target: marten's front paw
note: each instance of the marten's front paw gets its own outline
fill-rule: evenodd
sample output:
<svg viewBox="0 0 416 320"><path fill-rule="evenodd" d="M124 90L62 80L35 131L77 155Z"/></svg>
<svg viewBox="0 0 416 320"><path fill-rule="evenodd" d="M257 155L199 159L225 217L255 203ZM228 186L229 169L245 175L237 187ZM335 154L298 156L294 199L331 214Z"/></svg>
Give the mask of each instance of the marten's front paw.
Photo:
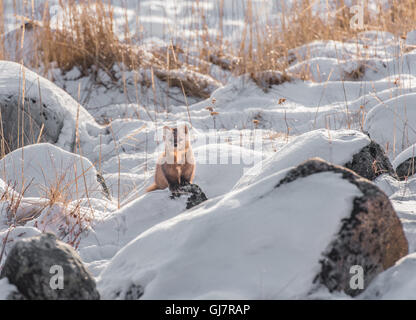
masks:
<svg viewBox="0 0 416 320"><path fill-rule="evenodd" d="M185 186L190 184L190 182L184 179L182 179L180 183L180 186Z"/></svg>
<svg viewBox="0 0 416 320"><path fill-rule="evenodd" d="M169 190L170 190L172 194L171 194L170 198L173 199L180 197L180 185L177 183L173 184L170 184L169 186Z"/></svg>

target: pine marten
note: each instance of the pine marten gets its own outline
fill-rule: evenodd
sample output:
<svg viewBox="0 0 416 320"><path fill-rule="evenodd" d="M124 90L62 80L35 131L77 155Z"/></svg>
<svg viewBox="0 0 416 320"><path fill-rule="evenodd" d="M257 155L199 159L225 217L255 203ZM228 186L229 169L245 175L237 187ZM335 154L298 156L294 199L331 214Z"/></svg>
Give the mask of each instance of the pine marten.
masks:
<svg viewBox="0 0 416 320"><path fill-rule="evenodd" d="M165 146L165 150L159 158L156 167L155 178L155 182L145 190L149 192L156 190L168 188L173 192L177 190L179 186L192 183L195 172L195 161L190 142L189 130L187 126L184 125L176 128L170 128L166 126L162 129L164 130L163 138Z"/></svg>

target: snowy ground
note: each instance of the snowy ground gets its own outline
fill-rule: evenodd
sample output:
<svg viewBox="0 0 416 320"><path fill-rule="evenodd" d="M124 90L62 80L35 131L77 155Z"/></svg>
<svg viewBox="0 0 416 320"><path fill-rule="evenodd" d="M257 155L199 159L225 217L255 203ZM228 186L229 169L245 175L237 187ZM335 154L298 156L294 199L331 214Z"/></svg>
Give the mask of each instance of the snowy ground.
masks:
<svg viewBox="0 0 416 320"><path fill-rule="evenodd" d="M364 33L359 42L315 42L297 52L311 53L307 61L300 55L289 68L294 72L310 66L314 81L292 81L263 91L247 77L226 75L224 83L205 100L189 97L187 107L180 90L171 91L170 100L154 101L152 93L144 92L137 103L128 102L123 91L94 86L74 70L64 75L53 69L56 87L41 77L43 96L61 118L66 128L55 146L44 144L18 149L0 162L3 182L16 182L15 191L20 193L23 187L22 174L32 182L15 217L6 216L7 201L3 203L0 224L0 239L7 239L5 256L16 240L46 231L58 232L68 242L73 241L81 257L97 280L101 295L107 299L123 298L132 284L146 288L143 298L164 299L196 298L201 299L278 299L306 297L321 253L336 230L339 222L351 209L347 200L359 194L359 190L342 181L336 175L320 174L289 185L278 192L271 190L289 169L311 157L319 157L341 166L370 141L360 130L364 130L385 149L395 167L414 153L412 145L416 143L416 36L409 34L406 41L385 33ZM191 128L192 142L197 161L195 180L210 200L187 212L184 199L171 200L167 190L145 194L144 189L152 182L156 159L162 149L161 127L185 121ZM375 182L390 198L402 222L409 244L409 255L380 275L360 298L416 298L416 284L410 280L416 272L416 176L400 183L385 174ZM192 1L149 1L140 1L140 13L150 21L145 30L149 38L156 37L163 41L167 26L181 21L180 28L186 29L191 22L182 19L192 7ZM86 172L85 177L67 187L70 191L69 206L76 206L79 199L82 213L89 217L90 227L75 238L73 232L64 228L65 208L58 206L44 208L46 193L64 170L64 180ZM0 99L10 93L18 94L21 82L21 68L15 64L0 62ZM72 154L75 118L80 109L80 144L85 158ZM38 75L26 71L27 97L38 97ZM242 27L241 13L227 19L230 40ZM95 179L97 171L102 173L110 192L109 200ZM364 74L359 80L345 79L347 74L364 65ZM9 228L12 222L35 212L36 218L24 224ZM267 7L259 0L259 9L275 14L280 9L271 4ZM312 217L307 212L320 210L322 199L328 199L327 209ZM0 280L0 299L12 287L6 282ZM349 298L343 295L319 292L317 298ZM214 1L206 1L206 10L218 10ZM131 15L138 1L128 1ZM81 106L76 102L81 83ZM158 90L166 89L163 82L158 82ZM207 107L219 113L213 117Z"/></svg>

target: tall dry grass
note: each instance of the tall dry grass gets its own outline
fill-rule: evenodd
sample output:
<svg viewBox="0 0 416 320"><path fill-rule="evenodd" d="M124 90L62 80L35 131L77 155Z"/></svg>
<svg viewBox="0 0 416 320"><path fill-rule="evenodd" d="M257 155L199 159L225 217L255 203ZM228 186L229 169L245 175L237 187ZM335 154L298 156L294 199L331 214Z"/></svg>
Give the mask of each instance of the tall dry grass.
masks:
<svg viewBox="0 0 416 320"><path fill-rule="evenodd" d="M293 6L287 6L281 1L282 10L280 15L264 23L251 0L244 1L245 25L240 37L231 44L225 40L224 14L226 1L235 0L217 0L216 18L218 31L214 36L209 32L208 13L199 1L194 2L191 12L193 23L200 31L196 38L173 40L165 47L143 50L141 40L136 31L140 29L140 19L137 20L137 30L129 30L126 24L122 41L114 28L114 9L107 0L74 0L60 1L60 5L65 11L59 22L65 28L53 29L47 1L41 19L34 19L34 1L14 0L13 6L27 7L23 16L16 13L16 23L22 25L16 36L16 44L13 48L22 48L25 38L29 36L33 37L33 49L29 67L41 68L46 76L51 67L57 67L65 72L77 67L84 76L96 75L99 71L103 71L116 83L122 81L126 91L125 79L117 79L114 70L116 66L123 70L151 69L152 78L147 82L134 81L136 86L146 86L156 91L154 77L166 82L169 86L176 86L183 92L184 96L191 95L202 98L209 96L204 85L198 77L179 77L176 71L185 69L215 78L218 74L212 73L212 65L217 65L227 73L235 75L247 74L262 87L287 81L294 77L308 79L308 72L288 76L287 68L294 59L300 59L295 49L316 40L328 40L347 41L354 40L359 32L373 30L391 32L399 37L416 28L416 2L412 0L389 0L387 9L379 7L379 14L370 14L367 0L365 3L365 24L363 30L355 30L349 25L352 15L343 0L328 1L317 11L318 0L293 0ZM57 178L56 184L45 191L45 197L50 200L46 205L51 208L59 202L68 210L68 217L82 224L90 222L82 213L79 206L70 206L66 192L67 187ZM0 60L11 55L6 50L6 38L4 22L4 1L0 0ZM15 213L21 202L18 198L12 198L4 196L0 201L11 201L10 211ZM9 151L7 138L1 133L0 152L2 158ZM365 110L361 110L357 116L362 127ZM359 79L361 69L350 75L351 79ZM32 138L34 142L40 142L40 135ZM78 232L73 238L75 244L80 236ZM286 138L288 138L290 129L287 124ZM120 206L120 194L117 205ZM241 4L242 0L235 3Z"/></svg>
<svg viewBox="0 0 416 320"><path fill-rule="evenodd" d="M253 5L252 0L236 1L235 6L242 5L245 13L245 25L239 39L234 39L234 44L228 43L224 37L224 0L217 0L215 11L207 12L200 1L195 1L190 14L195 28L199 30L196 37L181 40L167 46L145 52L141 51L140 20L137 16L136 30L129 30L126 21L122 42L115 31L114 8L106 0L77 0L59 1L64 13L58 22L64 28L52 29L48 5L46 0L42 21L36 21L32 19L34 9L31 2L20 0L28 6L26 16L16 16L16 23L23 23L22 29L34 30L35 48L33 64L42 65L45 75L52 64L67 72L77 66L83 75L92 75L99 70L106 72L110 78L117 82L113 70L114 65L121 65L127 70L136 70L140 68L152 68L154 75L173 86L184 88L185 94L198 96L198 91L202 91L197 77L181 79L172 71L184 68L214 77L211 66L215 64L235 75L248 74L255 80L263 80L266 71L278 71L285 74L288 66L296 56L296 48L316 40L333 40L342 41L353 40L359 32L373 30L392 32L399 36L416 29L416 3L412 0L388 0L388 6L383 8L378 0L370 1L373 5L378 3L379 14L371 13L368 0L364 1L364 29L356 30L349 25L353 15L343 0L329 1L323 4L316 0L293 0L291 6L285 5L285 1L280 1L281 11L280 15L264 21L257 7ZM0 58L4 50L4 30L2 4L0 0ZM216 26L218 32L213 36L209 31L209 19L217 21ZM272 78L266 80L272 83L289 79ZM295 76L308 79L308 73ZM207 94L199 92L200 97L205 98ZM152 83L140 83L149 87ZM16 41L22 41L23 35ZM214 13L216 17L207 16Z"/></svg>
<svg viewBox="0 0 416 320"><path fill-rule="evenodd" d="M120 41L114 31L113 10L111 6L106 5L101 1L86 1L84 5L80 6L76 6L76 0L70 0L60 4L65 8L61 23L67 28L53 29L51 28L49 16L45 14L41 24L37 29L38 44L38 48L43 65L48 66L51 62L56 62L57 66L64 71L68 71L77 66L82 74L86 76L99 69L107 73L110 77L114 77L113 72L113 66L118 63L122 62L130 69L134 70L139 66L140 60L138 54L128 44Z"/></svg>
<svg viewBox="0 0 416 320"><path fill-rule="evenodd" d="M379 1L372 1L373 4L377 2L378 14L372 13L369 7L369 1L364 1L364 25L362 29L356 29L351 26L350 22L354 14L350 12L350 8L345 5L344 0L334 1L327 1L324 7L318 5L319 1L309 0L293 0L293 5L287 8L282 0L282 11L279 18L279 22L260 27L255 14L248 5L246 16L246 33L251 34L248 39L254 38L256 41L241 39L240 50L235 54L240 62L234 69L237 74L249 74L255 79L262 75L266 71L273 70L285 72L290 62L297 57L297 48L318 40L333 40L342 42L356 39L358 34L365 31L386 31L402 37L408 32L416 29L416 2L412 0L389 0L387 8L382 6ZM308 78L308 74L300 74L300 78ZM318 8L320 10L312 10Z"/></svg>

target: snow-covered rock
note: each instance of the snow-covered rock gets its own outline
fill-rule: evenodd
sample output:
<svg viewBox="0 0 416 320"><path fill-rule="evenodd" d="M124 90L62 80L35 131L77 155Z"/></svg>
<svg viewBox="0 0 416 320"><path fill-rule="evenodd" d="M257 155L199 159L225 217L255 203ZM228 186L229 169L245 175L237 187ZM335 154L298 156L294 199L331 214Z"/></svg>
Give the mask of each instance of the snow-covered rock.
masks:
<svg viewBox="0 0 416 320"><path fill-rule="evenodd" d="M97 220L94 226L80 242L79 251L83 261L90 263L99 260L109 260L122 248L140 234L160 223L168 220L180 214L186 210L188 200L188 196L171 199L171 193L167 190L163 190L143 194L138 198L125 205L119 210L115 210ZM209 207L216 203L220 199L212 199L202 203L200 206Z"/></svg>
<svg viewBox="0 0 416 320"><path fill-rule="evenodd" d="M316 173L274 188L287 172L309 158L318 156L332 163L345 166L370 179L388 195L403 225L410 252L416 251L416 176L410 177L404 182L396 180L382 151L386 150L391 160L403 150L393 163L400 176L409 175L413 168L413 151L404 150L416 142L413 137L416 72L415 31L408 33L405 40L389 32L372 31L360 33L349 41L315 41L289 51L289 73L294 73L290 82L273 72L262 73L263 78L256 83L247 75L236 76L217 65L199 61L198 55L177 54L178 61L195 62L221 83L184 69L174 70L169 84L157 69L126 70L122 65L111 68L116 81L100 69L92 75L83 75L77 67L66 73L52 65L47 76L64 91L20 65L9 62L0 62L0 106L5 130L12 150L17 146L17 107L24 101L25 111L31 110L31 116L20 117L25 146L37 139L44 124L42 142L50 142L68 151L74 151L76 119L79 118L79 137L83 153L102 173L114 202L92 197L79 213L94 219L77 225L77 215L69 217L68 208L60 204L45 207L47 199L23 198L17 211L9 215L11 200L0 201L0 241L6 239L3 262L16 240L47 231L53 232L66 242L72 243L95 276L100 276L100 289L108 296L128 299L176 297L271 298L304 297L321 266L319 259L334 239L342 217L347 217L356 204L350 200L363 193L357 187L333 172ZM233 1L224 1L220 9L218 0L200 1L207 18L206 24L196 25L188 16L194 5L191 1L160 2L152 0L129 1L112 0L115 33L123 40L126 21L131 31L137 30L137 20L141 25L139 38L144 40L143 50L170 50L170 37L191 39L202 32L208 32L212 39L219 36L217 13L223 11L221 36L232 46L246 27L244 6L236 7ZM170 199L168 189L144 195L144 190L153 178L153 168L159 153L159 141L153 138L155 131L169 121L192 121L192 131L198 136L220 137L220 143L193 143L194 151L218 156L228 161L198 162L195 180L210 200L186 212L186 198ZM26 28L22 44L21 20L16 15L27 15L40 21L46 12L42 2L32 7L10 0L4 3L5 37L5 58L30 64L37 54L30 28ZM363 296L367 298L414 298L412 277L414 256L410 255L397 265L377 276ZM252 0L253 12L262 22L281 15L283 7L279 1ZM50 0L51 28L71 28L62 19L65 12L56 0ZM250 159L267 159L247 174L246 169L254 163L233 162L235 155ZM251 139L240 141L239 136L262 135L263 150L252 148ZM321 287L314 295L330 299L345 298L343 294L323 292ZM109 123L107 127L99 127L82 107L78 108L77 100L101 123ZM37 217L22 226L12 224L33 214ZM38 192L32 186L25 195L41 196L42 185ZM377 145L362 133L343 129L363 130L363 125ZM0 193L14 184L0 180ZM313 81L295 80L300 71ZM54 168L45 163L42 168L51 176ZM0 280L0 297L3 289L10 291L5 281ZM182 85L186 93L202 92L198 98L183 94ZM311 10L327 8L316 3ZM376 5L369 3L370 14Z"/></svg>
<svg viewBox="0 0 416 320"><path fill-rule="evenodd" d="M336 170L317 173L277 186L287 174L288 170L277 172L256 183L230 193L215 203L208 201L207 204L156 225L141 234L118 252L98 277L98 287L104 298L111 299L116 298L123 299L132 286L139 287L143 290L142 299L266 299L304 297L312 290L314 280L321 271L320 260L324 258L323 253L335 243L338 233L345 224L344 219L354 219L353 214L364 215L370 218L366 227L374 224L380 226L380 240L383 245L393 232L384 227L392 227L389 221L373 219L380 212L371 208L371 199L363 203L369 210L368 216L363 211L354 212L355 199L366 199L367 194L360 184L354 184L343 176L345 172L353 176L364 185L371 185L374 190L378 188L348 170L337 168ZM370 260L360 260L366 251L360 251L349 256L350 261L365 263ZM390 207L385 216L395 213L385 195L382 204ZM356 249L371 248L370 243ZM383 257L383 249L374 255ZM393 220L400 225L397 217L393 216ZM376 272L381 272L377 264Z"/></svg>
<svg viewBox="0 0 416 320"><path fill-rule="evenodd" d="M194 150L197 162L194 182L200 186L206 194L208 198L212 198L218 196L228 193L244 174L248 170L263 159L263 154L259 151L251 149L245 145L241 146L222 143L213 143L197 146Z"/></svg>
<svg viewBox="0 0 416 320"><path fill-rule="evenodd" d="M400 180L404 180L407 177L414 175L415 171L416 152L415 147L416 145L412 145L403 151L395 158L393 162L393 166Z"/></svg>
<svg viewBox="0 0 416 320"><path fill-rule="evenodd" d="M78 127L81 144L89 140L89 136L97 133L100 129L91 115L67 93L48 80L17 63L6 61L0 61L0 107L2 114L3 133L7 140L6 152L10 152L20 146L35 143L41 134L41 141L51 142L69 151L73 151L75 146L76 128Z"/></svg>
<svg viewBox="0 0 416 320"><path fill-rule="evenodd" d="M395 262L408 253L408 242L405 236L402 225L388 197L375 185L351 171L339 166L335 166L319 159L311 159L290 171L284 179L280 181L278 187L308 176L325 172L329 172L341 174L342 178L354 185L361 191L362 195L353 199L353 207L348 217L341 220L339 230L323 253L323 257L320 261L321 270L313 282L322 284L331 291L342 291L354 297L363 291L377 274L394 265ZM351 268L357 266L363 270L363 288L351 288Z"/></svg>
<svg viewBox="0 0 416 320"><path fill-rule="evenodd" d="M16 150L6 155L0 162L0 177L18 192L23 193L25 197L41 197L48 198L52 192L62 193L63 197L68 201L84 198L103 198L103 188L97 180L97 172L93 164L87 159L79 155L71 153L48 143L39 143L41 144L30 145Z"/></svg>
<svg viewBox="0 0 416 320"><path fill-rule="evenodd" d="M6 278L17 287L19 291L26 299L47 300L96 300L100 297L94 280L84 266L75 250L70 246L58 240L55 235L48 233L22 240L16 243L9 254L1 272L1 278ZM52 275L62 276L63 279L54 279ZM58 283L62 280L62 284ZM53 285L57 285L54 289Z"/></svg>
<svg viewBox="0 0 416 320"><path fill-rule="evenodd" d="M250 169L247 174L242 177L234 188L239 188L253 183L283 169L293 167L310 158L317 157L338 165L346 166L367 178L372 179L382 173L393 173L390 162L384 156L380 147L375 147L375 145L368 136L358 131L350 130L330 130L320 129L308 132L297 137L272 156ZM378 164L380 167L378 172L374 172L373 161L379 160Z"/></svg>

